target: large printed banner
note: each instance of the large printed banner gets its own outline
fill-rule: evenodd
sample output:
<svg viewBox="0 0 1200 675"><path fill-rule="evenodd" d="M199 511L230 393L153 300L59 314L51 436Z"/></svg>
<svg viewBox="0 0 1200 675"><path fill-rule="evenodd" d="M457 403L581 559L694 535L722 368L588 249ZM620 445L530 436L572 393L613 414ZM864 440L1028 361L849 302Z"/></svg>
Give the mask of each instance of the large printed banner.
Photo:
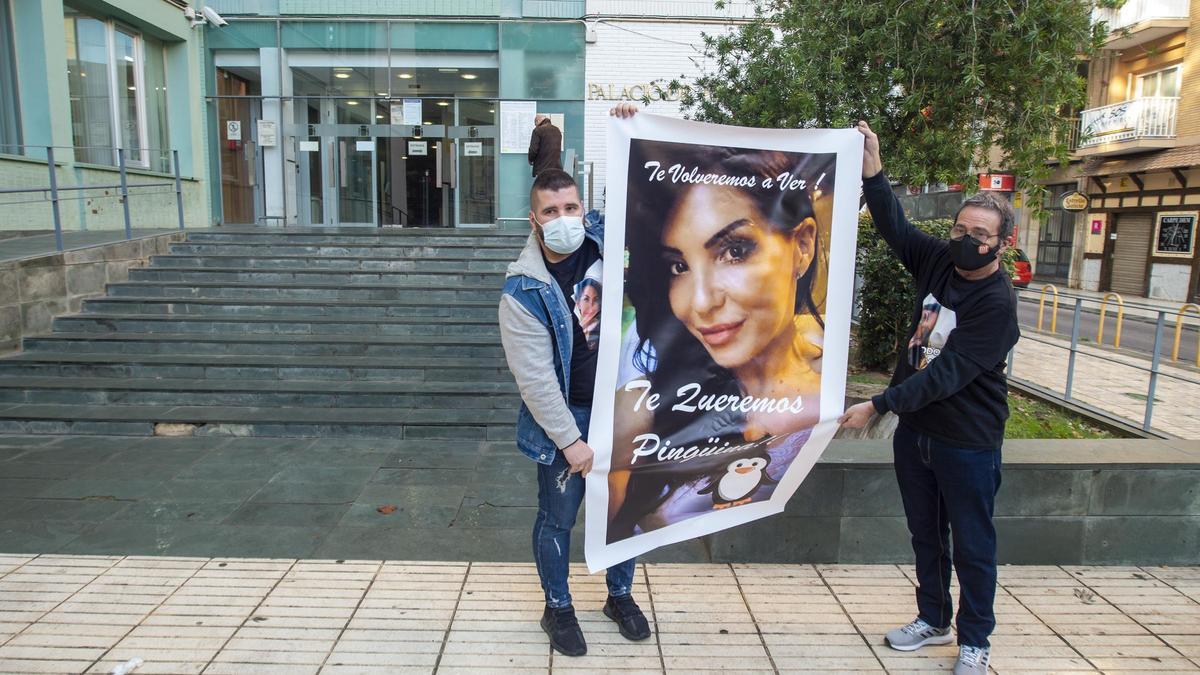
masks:
<svg viewBox="0 0 1200 675"><path fill-rule="evenodd" d="M586 559L593 572L667 544L690 539L780 512L826 448L843 412L863 138L856 130L766 130L704 124L644 114L609 121L606 232L600 304L598 374L588 443L597 452L586 490Z"/></svg>

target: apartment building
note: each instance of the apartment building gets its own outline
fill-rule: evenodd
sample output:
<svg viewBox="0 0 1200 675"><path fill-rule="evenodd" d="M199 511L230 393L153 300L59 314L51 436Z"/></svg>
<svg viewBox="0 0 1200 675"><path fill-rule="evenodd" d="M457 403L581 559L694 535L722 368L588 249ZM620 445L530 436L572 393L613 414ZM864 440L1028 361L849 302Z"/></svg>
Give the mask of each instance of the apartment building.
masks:
<svg viewBox="0 0 1200 675"><path fill-rule="evenodd" d="M1067 280L1072 287L1183 302L1200 298L1200 259L1197 255L1197 222L1200 209L1200 3L1183 0L1131 0L1116 10L1097 10L1095 18L1107 22L1111 32L1102 52L1088 64L1088 107L1081 112L1072 163L1057 170L1050 181L1049 220L1027 223L1025 246L1035 258L1035 275L1046 280ZM1074 192L1087 196L1086 204Z"/></svg>

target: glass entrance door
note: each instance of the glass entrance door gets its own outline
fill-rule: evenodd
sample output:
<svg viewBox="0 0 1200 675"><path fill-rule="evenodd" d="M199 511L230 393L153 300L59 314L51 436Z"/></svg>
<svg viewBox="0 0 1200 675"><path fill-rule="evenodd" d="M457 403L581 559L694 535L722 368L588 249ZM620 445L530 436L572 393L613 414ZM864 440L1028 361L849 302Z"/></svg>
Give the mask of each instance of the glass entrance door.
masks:
<svg viewBox="0 0 1200 675"><path fill-rule="evenodd" d="M296 175L300 225L315 226L431 227L492 226L495 221L496 149L495 104L489 101L460 101L446 100L427 105L422 125L391 124L390 101L315 98L296 101L296 124L290 129L296 140Z"/></svg>
<svg viewBox="0 0 1200 675"><path fill-rule="evenodd" d="M376 176L376 138L350 137L337 137L330 140L334 149L335 170L333 192L334 201L337 205L336 224L340 226L379 226L379 205Z"/></svg>

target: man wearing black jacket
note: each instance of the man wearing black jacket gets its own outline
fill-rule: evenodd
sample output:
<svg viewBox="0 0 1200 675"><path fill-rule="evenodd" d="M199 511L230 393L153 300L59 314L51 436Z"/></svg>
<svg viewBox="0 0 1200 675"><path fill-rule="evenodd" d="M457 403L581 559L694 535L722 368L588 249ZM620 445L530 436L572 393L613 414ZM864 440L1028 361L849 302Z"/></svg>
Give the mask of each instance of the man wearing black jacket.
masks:
<svg viewBox="0 0 1200 675"><path fill-rule="evenodd" d="M951 560L961 587L956 625L960 650L954 674L986 674L990 651L989 636L996 625L993 610L996 582L996 535L992 519L995 496L1000 484L1001 448L1008 411L1005 360L1020 336L1015 313L1016 301L1011 282L999 259L1012 237L1015 216L1009 203L992 192L980 192L960 205L948 241L917 231L908 221L883 172L878 138L863 121L857 127L864 135L863 190L875 227L916 281L918 300L913 312L911 339L903 343L904 349L889 387L870 401L850 407L840 421L848 428L864 427L875 413L895 412L901 419L894 438L894 463L916 560L918 616L911 624L889 631L884 640L893 648L909 652L928 644L947 644L955 640L952 633ZM949 535L952 530L954 543L951 557Z"/></svg>

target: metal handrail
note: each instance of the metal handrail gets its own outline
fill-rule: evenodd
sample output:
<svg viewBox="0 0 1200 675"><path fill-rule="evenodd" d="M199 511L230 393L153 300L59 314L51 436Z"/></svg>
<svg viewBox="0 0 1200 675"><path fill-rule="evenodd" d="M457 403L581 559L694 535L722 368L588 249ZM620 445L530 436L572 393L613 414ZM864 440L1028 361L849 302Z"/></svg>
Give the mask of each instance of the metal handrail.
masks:
<svg viewBox="0 0 1200 675"><path fill-rule="evenodd" d="M173 167L173 182L130 184L127 179L126 153L129 149L100 146L55 146L51 145L37 146L13 144L7 147L37 148L45 150L48 173L48 187L22 188L7 188L0 190L0 194L35 193L49 193L54 225L56 249L60 252L64 250L63 234L60 207L60 192L99 189L119 189L119 198L122 203L126 240L132 239L132 228L129 198L131 188L174 186L176 200L179 230L185 229L179 154L177 150L171 150ZM55 148L88 149L102 149L115 150L117 154L117 166L119 174L119 183L112 185L91 185L59 186L54 152ZM149 149L132 149L133 152L143 152Z"/></svg>
<svg viewBox="0 0 1200 675"><path fill-rule="evenodd" d="M1059 291L1055 285L1047 284L1043 286L1039 299L1039 308L1038 315L1037 330L1041 333L1043 324L1043 316L1046 292L1051 290L1054 295L1052 307L1051 327L1049 332L1056 333L1058 311L1059 305Z"/></svg>
<svg viewBox="0 0 1200 675"><path fill-rule="evenodd" d="M136 152L150 151L173 152L176 150L170 148L145 147L143 148L124 148L117 146L92 146L70 145L39 145L8 143L0 143L0 148L7 148L12 147L45 149L49 148L62 149L78 149L119 150L124 150Z"/></svg>
<svg viewBox="0 0 1200 675"><path fill-rule="evenodd" d="M1180 345L1183 321L1187 312L1194 310L1200 316L1200 306L1190 303L1182 305L1177 315L1174 336L1174 341L1172 353L1172 361L1178 361L1178 357ZM1196 362L1196 366L1200 368L1200 336L1198 336L1197 345Z"/></svg>
<svg viewBox="0 0 1200 675"><path fill-rule="evenodd" d="M1107 305L1110 299L1114 299L1118 305L1118 312L1114 340L1114 348L1119 350L1120 346L1121 331L1124 314L1124 302L1122 297L1117 292L1110 292L1106 294L1101 302L1099 323L1097 337L1097 344L1103 347L1103 337Z"/></svg>

